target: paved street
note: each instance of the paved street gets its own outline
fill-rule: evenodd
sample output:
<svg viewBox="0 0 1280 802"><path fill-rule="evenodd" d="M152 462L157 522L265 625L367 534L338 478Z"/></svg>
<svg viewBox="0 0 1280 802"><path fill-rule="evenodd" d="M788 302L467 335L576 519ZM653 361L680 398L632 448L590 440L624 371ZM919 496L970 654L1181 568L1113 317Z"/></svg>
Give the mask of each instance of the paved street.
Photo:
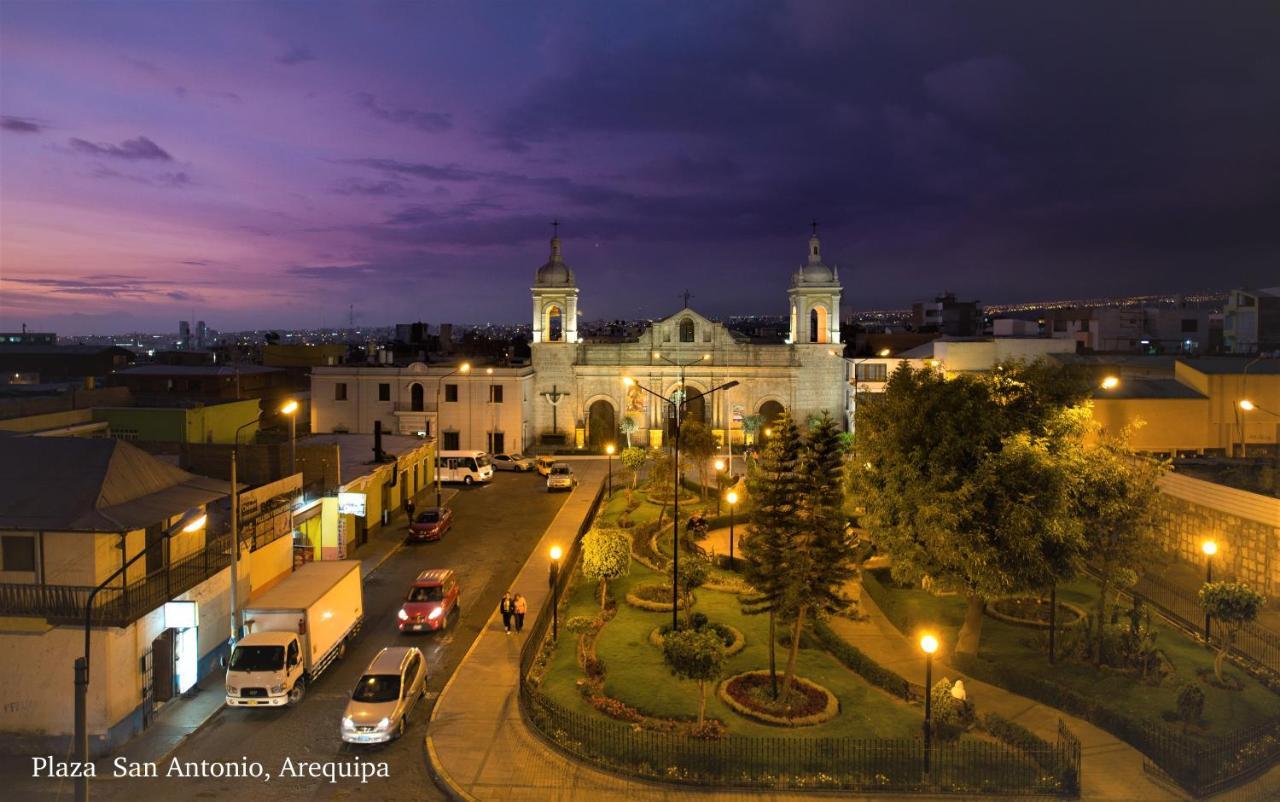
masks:
<svg viewBox="0 0 1280 802"><path fill-rule="evenodd" d="M222 710L174 753L179 760L238 761L244 756L259 761L274 776L286 757L299 761L386 761L391 778L360 785L358 781L274 777L266 783L237 779L100 779L92 785L93 797L104 801L167 798L252 798L257 802L280 800L381 799L385 798L444 799L428 774L422 744L431 703L485 622L568 494L547 494L543 480L535 474L498 473L492 485L461 489L452 502L456 516L454 528L438 543L404 545L365 581L366 624L351 650L310 688L303 702L295 709L259 710ZM430 696L411 715L411 725L404 738L384 746L363 747L343 746L338 737L338 722L352 686L381 647L395 644L418 645L428 657ZM429 567L451 567L459 573L462 612L460 620L444 633L402 637L396 629L395 614L413 576ZM63 783L61 798L70 799L71 783ZM431 497L429 490L420 497L420 506ZM40 789L52 792L55 782ZM53 792L39 798L58 798Z"/></svg>

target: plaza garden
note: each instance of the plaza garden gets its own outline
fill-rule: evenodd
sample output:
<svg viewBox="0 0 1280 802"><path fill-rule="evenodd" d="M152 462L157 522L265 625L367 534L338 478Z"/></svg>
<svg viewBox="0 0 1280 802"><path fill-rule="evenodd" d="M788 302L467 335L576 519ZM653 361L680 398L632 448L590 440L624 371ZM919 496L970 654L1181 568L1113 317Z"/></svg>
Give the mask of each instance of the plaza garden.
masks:
<svg viewBox="0 0 1280 802"><path fill-rule="evenodd" d="M521 700L526 714L554 744L605 768L643 777L722 785L958 792L1079 793L1080 744L1068 730L1034 733L993 713L942 678L982 681L1092 722L1146 754L1147 768L1200 795L1231 786L1269 768L1280 754L1280 682L1241 651L1228 655L1236 633L1249 626L1265 600L1234 582L1207 583L1196 603L1215 617L1214 642L1207 646L1191 622L1142 604L1135 567L1154 564L1158 462L1129 453L1119 439L1085 435L1078 410L1080 381L1036 365L1013 364L987 378L945 379L936 371L899 371L882 397L859 406L859 437L850 442L828 421L810 421L805 432L786 418L734 491L738 559L726 560L727 512L714 499L729 488L687 484L680 498L679 609L672 627L672 465L667 452L629 450L630 483L606 499L570 554L560 591L559 638L536 641L526 650ZM926 689L883 667L840 636L844 621L858 617L857 589L913 644L939 644L928 727L923 724ZM1049 653L1049 599L1055 599L1053 660Z"/></svg>

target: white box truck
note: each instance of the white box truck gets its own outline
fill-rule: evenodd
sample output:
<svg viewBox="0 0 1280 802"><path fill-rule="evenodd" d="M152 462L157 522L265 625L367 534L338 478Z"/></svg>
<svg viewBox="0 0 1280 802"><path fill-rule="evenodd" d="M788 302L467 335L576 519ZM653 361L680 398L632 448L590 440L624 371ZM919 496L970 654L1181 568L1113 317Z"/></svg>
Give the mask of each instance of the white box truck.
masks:
<svg viewBox="0 0 1280 802"><path fill-rule="evenodd" d="M363 607L360 560L309 562L252 601L241 613L246 636L236 643L228 662L225 682L227 706L273 706L292 705L301 700L308 684L316 679L332 662L345 654L347 642L358 632L363 620Z"/></svg>

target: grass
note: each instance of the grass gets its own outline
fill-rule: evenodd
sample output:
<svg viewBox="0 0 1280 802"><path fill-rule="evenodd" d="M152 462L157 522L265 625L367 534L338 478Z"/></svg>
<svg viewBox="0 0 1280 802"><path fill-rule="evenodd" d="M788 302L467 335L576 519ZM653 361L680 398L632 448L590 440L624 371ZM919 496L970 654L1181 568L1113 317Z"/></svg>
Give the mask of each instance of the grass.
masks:
<svg viewBox="0 0 1280 802"><path fill-rule="evenodd" d="M1280 715L1280 696L1230 663L1225 670L1243 682L1243 691L1225 690L1199 680L1197 670L1211 671L1216 651L1209 650L1160 619L1153 618L1157 632L1156 644L1175 669L1158 687L1145 684L1140 679L1114 671L1099 671L1086 663L1062 660L1051 666L1039 645L1035 630L1009 624L988 617L984 620L979 656L1012 671L1048 680L1094 699L1109 708L1128 717L1170 726L1161 713L1176 710L1177 692L1184 681L1196 682L1205 695L1204 731L1198 735L1208 743L1219 736L1252 726ZM946 648L952 647L964 615L964 599L959 596L938 597L920 590L893 588L886 575L880 578L886 588L884 614L907 635L927 622L936 622L937 631ZM1057 599L1075 604L1089 611L1094 611L1098 596L1096 586L1084 580L1059 585ZM1128 604L1122 601L1122 615Z"/></svg>

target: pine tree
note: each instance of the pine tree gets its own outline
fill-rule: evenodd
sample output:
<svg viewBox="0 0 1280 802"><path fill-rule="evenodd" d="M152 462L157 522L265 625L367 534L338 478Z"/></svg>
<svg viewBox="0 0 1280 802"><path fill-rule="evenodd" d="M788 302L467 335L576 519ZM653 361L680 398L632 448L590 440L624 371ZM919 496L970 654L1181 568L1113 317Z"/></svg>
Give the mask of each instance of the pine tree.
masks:
<svg viewBox="0 0 1280 802"><path fill-rule="evenodd" d="M786 586L785 563L790 541L795 531L799 496L801 437L791 417L785 414L774 425L775 433L766 446L757 465L748 473L747 485L752 504L749 521L749 533L740 543L745 576L756 592L741 599L744 614L769 614L769 664L774 698L777 695L776 658L776 619L779 610L783 609Z"/></svg>

